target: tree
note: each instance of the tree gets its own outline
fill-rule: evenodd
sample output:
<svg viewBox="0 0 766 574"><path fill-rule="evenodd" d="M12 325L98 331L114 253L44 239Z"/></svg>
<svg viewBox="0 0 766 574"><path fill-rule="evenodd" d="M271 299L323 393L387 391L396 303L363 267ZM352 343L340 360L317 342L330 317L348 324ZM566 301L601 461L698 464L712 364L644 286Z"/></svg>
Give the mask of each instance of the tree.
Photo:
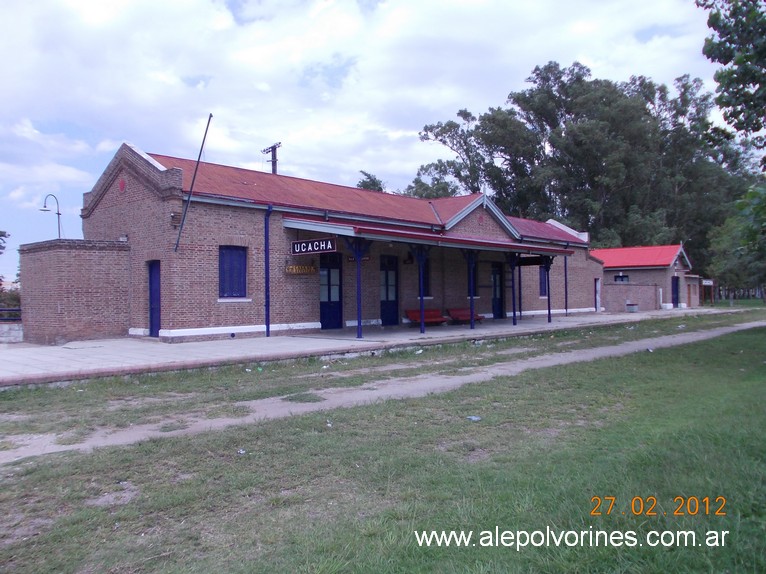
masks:
<svg viewBox="0 0 766 574"><path fill-rule="evenodd" d="M760 286L764 287L766 283L766 257L756 251L747 248L747 232L744 219L737 214L727 219L724 224L710 231L712 256L707 271L712 276L716 278L721 285L730 289L744 289Z"/></svg>
<svg viewBox="0 0 766 574"><path fill-rule="evenodd" d="M0 256L4 252L6 239L7 238L9 237L9 234L5 231L0 230ZM2 274L1 276L0 274L0 292L4 291L3 290L2 284L3 278Z"/></svg>
<svg viewBox="0 0 766 574"><path fill-rule="evenodd" d="M650 115L641 99L625 93L619 85L607 80L593 80L581 84L572 94L569 116L563 124L552 130L548 142L551 149L548 161L548 170L554 177L555 192L559 197L559 217L579 229L588 229L596 242L601 241L603 235L619 235L622 244L643 243L647 237L624 237L626 215L632 206L637 216L653 212L656 207L651 192L651 181L656 157L657 135Z"/></svg>
<svg viewBox="0 0 766 574"><path fill-rule="evenodd" d="M705 269L710 262L711 250L710 229L721 225L733 211L733 202L749 184L753 167L746 159L743 150L730 132L713 126L710 117L714 106L712 94L704 91L702 82L685 75L674 80L675 98L666 86L658 86L646 78L632 78L629 86L633 92L642 94L656 123L658 131L658 146L650 192L656 198L650 210L664 210L666 223L670 231L665 242L683 242L687 253L696 269Z"/></svg>
<svg viewBox="0 0 766 574"><path fill-rule="evenodd" d="M494 193L495 202L508 214L521 217L535 217L544 218L552 214L555 210L551 197L545 193L546 186L538 177L538 169L545 156L545 149L541 135L529 126L515 109L490 108L488 112L481 115L476 130L476 135L488 157L485 170L485 180Z"/></svg>
<svg viewBox="0 0 766 574"><path fill-rule="evenodd" d="M0 307L6 306L6 301L7 293L4 292L3 281L4 277L0 274ZM10 236L7 232L0 230L0 256L4 251L6 238Z"/></svg>
<svg viewBox="0 0 766 574"><path fill-rule="evenodd" d="M449 169L445 166L445 162L439 160L433 163L424 165L419 168L417 174L412 183L408 185L402 194L425 199L430 199L442 197L451 197L459 194L460 189L456 182L449 177Z"/></svg>
<svg viewBox="0 0 766 574"><path fill-rule="evenodd" d="M757 148L762 149L766 148L766 138L760 132L766 128L766 57L766 4L761 0L696 0L696 5L709 11L708 26L715 34L704 41L703 53L710 61L724 65L715 74L718 95L716 101L723 110L725 119L739 132L753 137ZM761 162L762 169L766 170L766 155Z"/></svg>
<svg viewBox="0 0 766 574"><path fill-rule="evenodd" d="M662 229L636 237L635 232L643 229L637 222L657 208L650 187L658 145L658 132L644 98L611 81L590 79L590 69L577 63L563 69L554 61L542 67L536 67L528 80L534 86L508 95L509 109L492 109L480 117L477 136L491 159L484 178L494 190L496 203L511 214L542 219L553 217L577 228L589 231L597 244L610 245L647 241L647 235L656 236L664 230L663 218L651 218L652 223L659 222ZM619 228L631 207L633 237L622 237L627 231Z"/></svg>
<svg viewBox="0 0 766 574"><path fill-rule="evenodd" d="M758 185L752 186L737 204L742 222L742 243L746 250L766 260L766 183L762 182Z"/></svg>
<svg viewBox="0 0 766 574"><path fill-rule="evenodd" d="M729 130L712 126L713 95L704 91L702 81L685 75L675 80L673 91L644 77L633 77L627 84L592 78L589 68L577 63L566 69L551 61L533 70L528 88L509 94L506 107L491 108L477 118L465 109L457 113L462 122L450 121L426 126L420 136L425 141L439 141L455 155L422 167L408 192L425 197L437 197L436 184L457 183L463 191L487 190L501 209L508 214L542 220L552 217L590 234L592 245L607 247L683 243L696 269L706 269L711 257L709 232L734 213L734 203L752 183L756 172L750 151Z"/></svg>
<svg viewBox="0 0 766 574"><path fill-rule="evenodd" d="M420 141L434 141L440 143L449 149L457 156L453 159L440 161L429 165L428 170L435 174L440 181L448 181L451 177L464 190L468 193L480 193L483 188L484 165L486 160L474 136L474 126L477 119L472 113L465 109L460 109L457 114L462 123L451 120L425 126L420 133Z"/></svg>
<svg viewBox="0 0 766 574"><path fill-rule="evenodd" d="M374 175L365 171L359 171L364 177L357 183L356 187L362 189L374 191L384 192L385 188L384 183L378 178Z"/></svg>

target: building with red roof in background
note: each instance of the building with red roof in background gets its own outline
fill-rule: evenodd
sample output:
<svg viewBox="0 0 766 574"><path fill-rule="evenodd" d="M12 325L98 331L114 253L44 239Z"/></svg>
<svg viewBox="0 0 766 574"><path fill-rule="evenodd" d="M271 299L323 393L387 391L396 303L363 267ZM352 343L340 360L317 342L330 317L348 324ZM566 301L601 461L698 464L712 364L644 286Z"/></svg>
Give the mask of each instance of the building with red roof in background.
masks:
<svg viewBox="0 0 766 574"><path fill-rule="evenodd" d="M651 310L663 308L683 308L699 306L699 276L691 274L692 266L681 244L668 245L596 249L591 251L591 255L601 260L604 268L603 303L606 310L614 312L625 311L628 305L630 310Z"/></svg>

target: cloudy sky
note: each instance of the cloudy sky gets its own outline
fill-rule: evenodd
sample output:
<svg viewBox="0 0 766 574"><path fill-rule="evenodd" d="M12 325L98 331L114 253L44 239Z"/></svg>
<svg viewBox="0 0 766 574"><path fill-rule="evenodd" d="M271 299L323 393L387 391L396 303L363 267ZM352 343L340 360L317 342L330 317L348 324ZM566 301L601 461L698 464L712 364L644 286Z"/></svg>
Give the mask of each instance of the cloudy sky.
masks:
<svg viewBox="0 0 766 574"><path fill-rule="evenodd" d="M390 190L404 189L420 165L448 155L439 145L420 142L417 133L427 124L452 119L461 107L478 115L492 106L503 106L510 91L521 90L534 67L555 60L564 68L577 61L591 68L593 77L624 81L639 74L670 86L683 73L703 79L709 92L714 92L714 66L701 55L708 15L690 0L257 0L4 0L0 22L0 50L4 84L0 94L0 229L12 234L0 259L0 276L16 277L19 245L57 236L56 214L39 212L47 193L55 194L61 205L62 238L82 238L79 213L83 193L89 191L123 140L145 151L196 159L209 113L213 114L203 160L270 171L269 157L260 151L279 141L279 172L289 175L355 186L363 169L382 179Z"/></svg>

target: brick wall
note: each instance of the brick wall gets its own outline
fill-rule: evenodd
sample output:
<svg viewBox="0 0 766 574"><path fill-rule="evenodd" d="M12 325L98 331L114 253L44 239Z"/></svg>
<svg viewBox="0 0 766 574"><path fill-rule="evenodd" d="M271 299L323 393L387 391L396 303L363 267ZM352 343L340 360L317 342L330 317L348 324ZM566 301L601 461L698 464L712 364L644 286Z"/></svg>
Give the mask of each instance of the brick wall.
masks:
<svg viewBox="0 0 766 574"><path fill-rule="evenodd" d="M659 289L658 285L605 282L602 288L602 304L607 312L626 312L628 303L637 304L639 311L645 311L656 310L660 308Z"/></svg>
<svg viewBox="0 0 766 574"><path fill-rule="evenodd" d="M486 209L479 208L468 215L452 228L447 235L452 234L480 238L506 240L508 239L508 234L496 220L491 212Z"/></svg>
<svg viewBox="0 0 766 574"><path fill-rule="evenodd" d="M20 274L22 286L22 318L25 341L43 344L60 344L70 340L100 338L126 335L128 328L129 258L130 248L126 243L78 240L53 240L39 243L22 245L20 249Z"/></svg>
<svg viewBox="0 0 766 574"><path fill-rule="evenodd" d="M163 189L157 186L156 178L143 172L144 161L130 162L122 160L119 153L100 180L101 186L96 193L85 194L85 206L82 211L83 235L86 240L103 241L113 241L126 238L131 248L129 259L130 284L128 298L129 327L139 333L148 334L149 305L148 300L148 261L159 260L161 269L161 294L163 302L175 300L181 295L174 280L173 267L179 257L172 257L178 228L173 222L178 221L183 208L180 189Z"/></svg>
<svg viewBox="0 0 766 574"><path fill-rule="evenodd" d="M610 269L604 270L604 289L606 310L612 312L620 312L625 310L625 299L636 299L640 310L649 310L660 309L663 305L672 305L672 281L676 272L679 279L679 305L689 307L699 306L698 280L694 275L689 278L685 276L686 268L680 265L677 271L673 268L653 269ZM617 283L614 278L621 274L629 276L627 283Z"/></svg>
<svg viewBox="0 0 766 574"><path fill-rule="evenodd" d="M264 208L234 207L193 201L188 210L178 249L174 251L183 205L180 196L163 196L147 186L141 177L126 168L116 171L115 176L99 199L99 205L83 219L85 238L108 239L127 236L131 251L130 327L132 334L149 334L148 261L160 261L162 313L159 338L167 341L265 334L265 230L266 212ZM283 229L281 213L273 212L269 219L271 304L270 323L275 330L290 328L300 330L304 324L319 322L319 275L292 275L285 272L286 265L304 263L290 253L291 241L297 239L299 231ZM240 299L219 298L219 248L222 244L247 247L247 297ZM351 268L344 264L344 272Z"/></svg>

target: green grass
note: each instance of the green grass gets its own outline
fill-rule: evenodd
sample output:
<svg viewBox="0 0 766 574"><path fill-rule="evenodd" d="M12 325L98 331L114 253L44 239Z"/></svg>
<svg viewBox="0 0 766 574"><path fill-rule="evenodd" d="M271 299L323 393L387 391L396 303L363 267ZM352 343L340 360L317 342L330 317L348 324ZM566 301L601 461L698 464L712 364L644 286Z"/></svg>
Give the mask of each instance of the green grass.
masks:
<svg viewBox="0 0 766 574"><path fill-rule="evenodd" d="M0 467L0 562L8 572L488 572L766 572L766 346L766 330L760 328L682 347L504 377L444 394L292 418L180 438L154 439L131 447L100 449L91 454L55 455ZM640 541L651 530L729 531L724 548L673 548L627 547L426 548L416 545L414 530L493 530L633 530ZM726 497L725 515L672 516L677 497ZM629 504L634 497L656 497L658 516L632 516ZM594 496L617 498L616 509L610 516L591 516ZM550 338L525 341L545 347ZM482 416L477 423L466 419L469 414ZM613 337L615 330L591 335Z"/></svg>
<svg viewBox="0 0 766 574"><path fill-rule="evenodd" d="M201 418L246 416L250 410L240 403L271 397L293 397L286 400L301 401L310 400L315 391L326 388L359 386L393 377L411 376L428 372L447 375L465 367L481 366L555 352L571 351L678 332L681 325L686 330L702 330L766 317L766 310L755 309L714 315L688 315L621 325L556 331L495 341L471 342L412 350L395 351L357 359L322 361L316 358L296 361L231 366L214 369L107 379L76 383L62 389L45 387L11 389L0 392L0 435L52 433L66 434L65 442L75 442L100 428L126 428L134 425L151 424L163 418L191 416Z"/></svg>
<svg viewBox="0 0 766 574"><path fill-rule="evenodd" d="M751 298L749 299L736 299L732 300L726 299L721 299L715 302L714 307L721 308L741 308L745 309L752 308L764 308L766 303L763 299L755 298ZM706 306L710 306L709 302Z"/></svg>

